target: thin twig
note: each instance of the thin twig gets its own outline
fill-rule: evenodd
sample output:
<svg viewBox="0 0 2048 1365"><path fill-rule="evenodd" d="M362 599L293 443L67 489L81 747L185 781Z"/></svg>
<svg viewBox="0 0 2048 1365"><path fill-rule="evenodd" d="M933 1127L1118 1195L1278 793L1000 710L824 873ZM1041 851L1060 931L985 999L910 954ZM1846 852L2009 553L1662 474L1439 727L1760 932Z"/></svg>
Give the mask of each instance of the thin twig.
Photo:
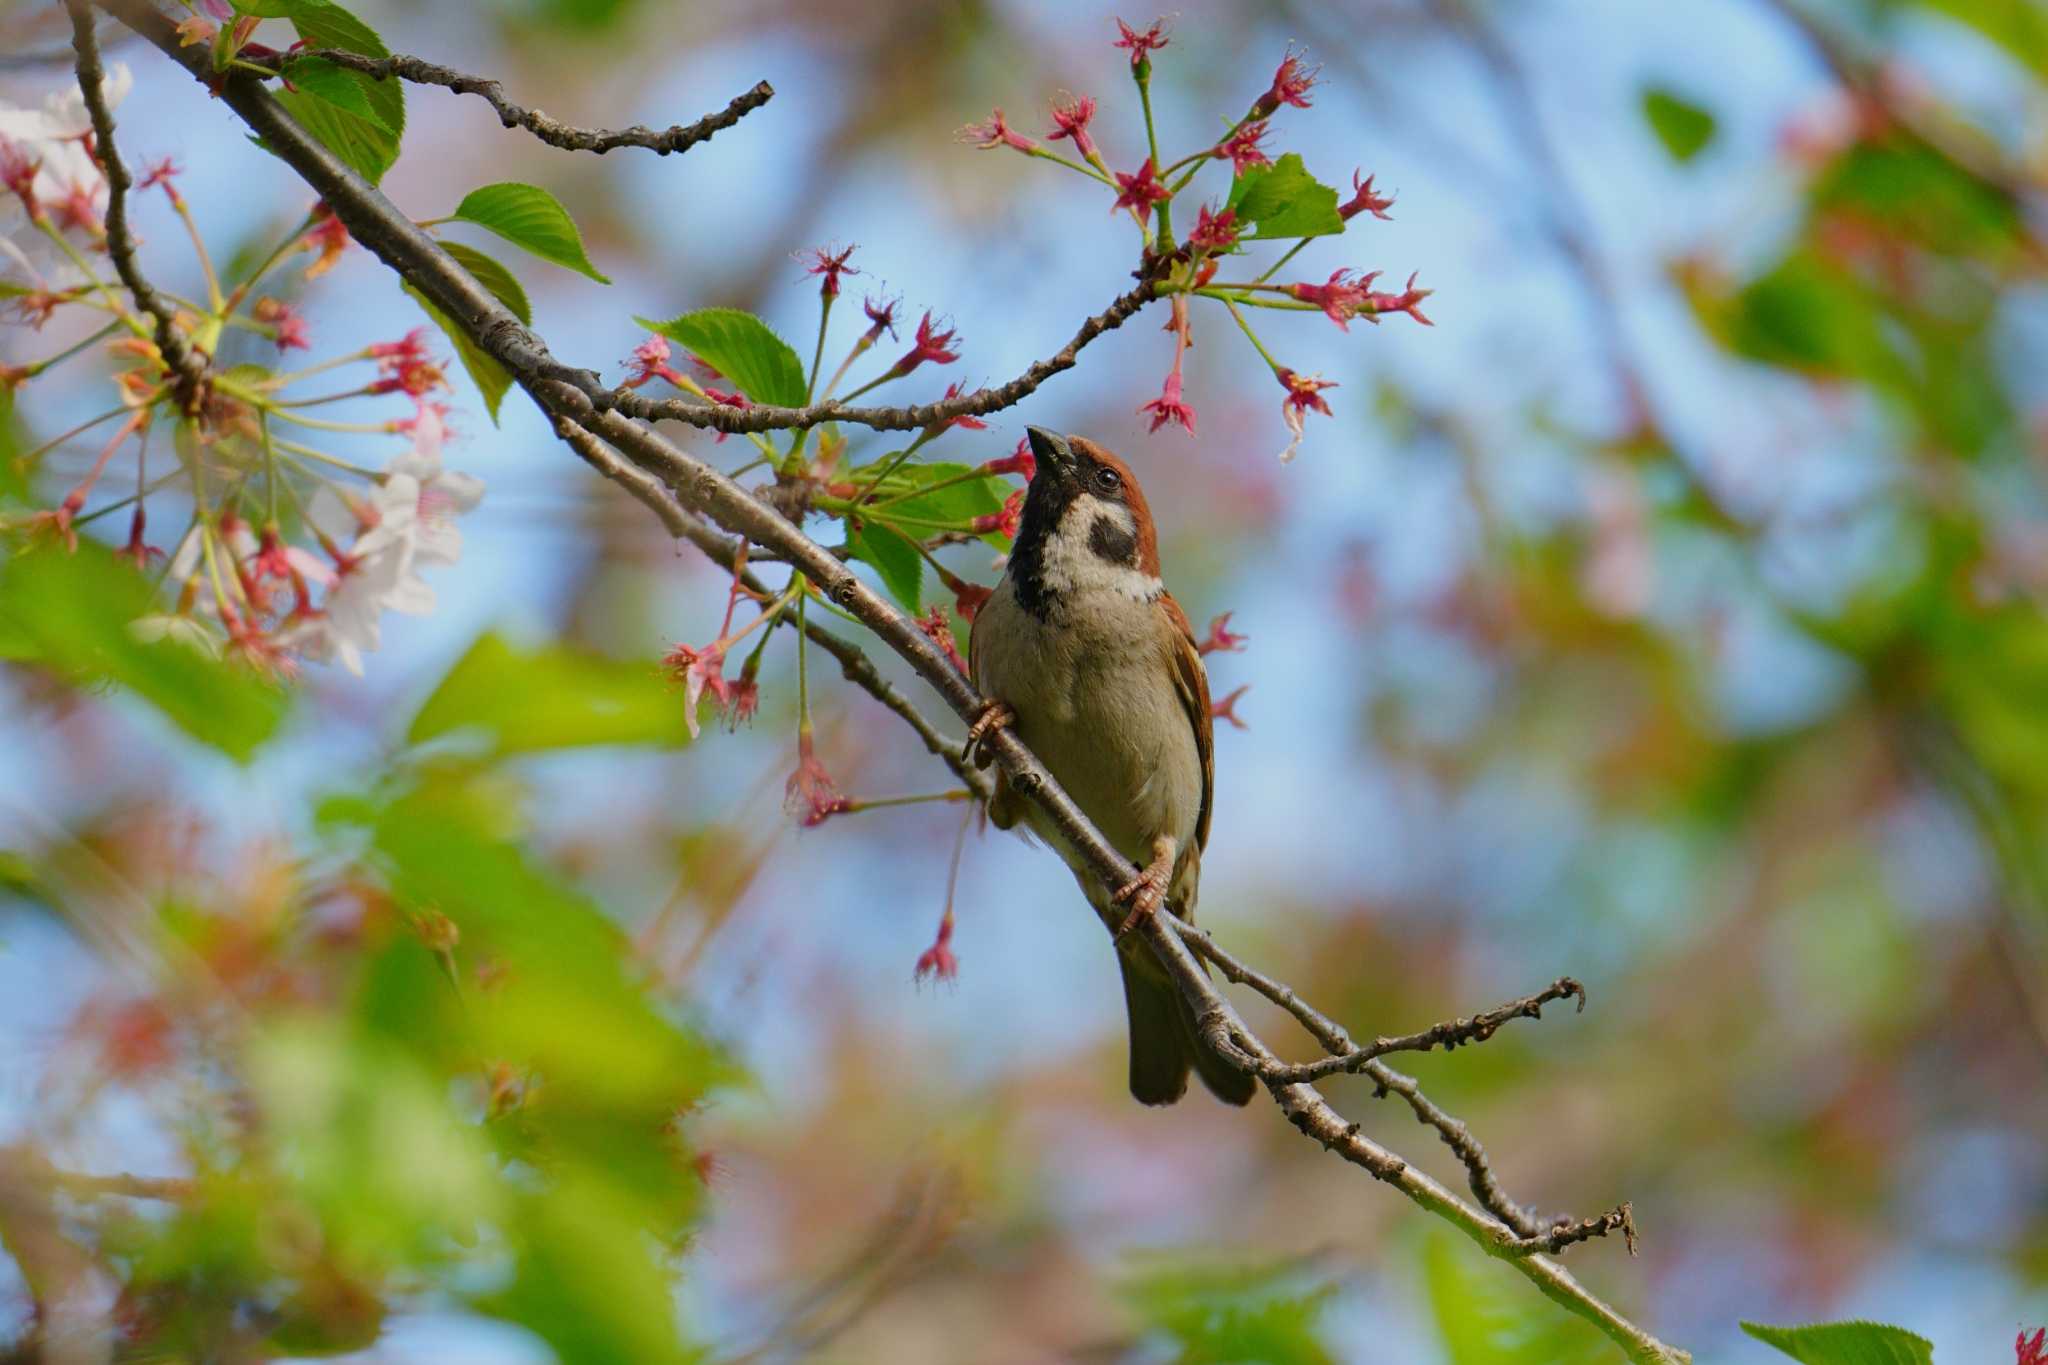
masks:
<svg viewBox="0 0 2048 1365"><path fill-rule="evenodd" d="M640 125L614 130L585 128L560 122L539 109L529 109L506 98L500 81L473 75L410 55L396 54L380 58L338 49L319 49L279 55L265 64L281 69L289 61L311 56L384 80L393 78L444 87L459 94L476 95L489 103L505 128L522 128L547 144L563 150L591 152L600 155L619 147L645 148L663 156L683 152L739 122L742 117L766 104L776 93L765 79L735 98L722 109L690 123L656 130Z"/></svg>
<svg viewBox="0 0 2048 1365"><path fill-rule="evenodd" d="M1630 1255L1636 1255L1636 1230L1633 1222L1631 1205L1625 1202L1613 1210L1574 1222L1562 1221L1543 1234L1503 1242L1500 1248L1503 1254L1511 1256L1558 1253L1570 1245L1620 1232Z"/></svg>
<svg viewBox="0 0 2048 1365"><path fill-rule="evenodd" d="M1540 1019L1541 1005L1565 998L1576 998L1581 1012L1586 998L1582 984L1566 976L1537 993L1471 1016L1442 1022L1412 1034L1376 1038L1373 1043L1312 1063L1263 1069L1258 1073L1262 1079L1284 1083L1309 1082L1338 1074L1360 1072L1371 1060L1395 1052L1426 1052L1440 1046L1448 1050L1461 1044L1489 1040L1502 1024L1518 1018Z"/></svg>
<svg viewBox="0 0 2048 1365"><path fill-rule="evenodd" d="M198 411L205 382L205 362L177 329L174 309L162 299L140 270L127 220L125 199L133 183L116 147L113 119L103 91L104 73L99 51L92 6L88 0L66 0L73 27L73 45L80 90L94 130L94 149L108 184L109 195L105 223L108 253L120 278L139 306L154 317L156 345L165 364L178 376L176 391L180 408L189 414Z"/></svg>

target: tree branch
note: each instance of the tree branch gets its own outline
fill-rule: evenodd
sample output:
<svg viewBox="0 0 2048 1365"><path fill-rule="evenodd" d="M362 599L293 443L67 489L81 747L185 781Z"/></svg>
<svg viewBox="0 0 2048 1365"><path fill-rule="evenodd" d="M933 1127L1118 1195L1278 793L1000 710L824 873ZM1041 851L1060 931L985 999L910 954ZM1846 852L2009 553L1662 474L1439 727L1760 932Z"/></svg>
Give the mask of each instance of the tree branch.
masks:
<svg viewBox="0 0 2048 1365"><path fill-rule="evenodd" d="M73 27L73 49L80 90L94 130L94 151L104 173L109 192L105 223L108 252L119 278L137 302L155 320L155 342L164 361L177 376L178 406L187 413L196 412L203 398L206 363L177 329L174 310L163 300L140 270L126 214L126 199L133 182L116 148L112 115L103 90L104 77L91 0L66 0Z"/></svg>
<svg viewBox="0 0 2048 1365"><path fill-rule="evenodd" d="M280 71L289 61L311 55L384 81L394 77L419 84L442 86L459 94L476 95L489 103L505 128L522 128L544 142L562 150L591 152L600 155L619 147L645 148L664 156L685 151L739 122L742 117L766 104L776 93L765 79L729 102L726 107L686 125L674 125L658 131L639 124L619 130L590 129L563 123L536 109L529 109L506 98L500 81L469 74L404 53L378 58L339 49L326 48L278 55L262 63Z"/></svg>
<svg viewBox="0 0 2048 1365"><path fill-rule="evenodd" d="M454 263L433 239L284 114L259 81L233 73L219 89L220 97L324 198L352 235L462 326L478 346L506 367L558 426L576 428L600 439L667 490L682 509L775 552L906 661L963 720L979 713L983 699L920 628L797 526L716 469L681 450L652 428L631 419L609 393L594 391L550 355L545 344ZM1691 1358L1637 1327L1589 1291L1552 1258L1522 1245L1532 1235L1488 1210L1469 1204L1346 1122L1309 1083L1268 1081L1272 1097L1296 1128L1454 1225L1490 1253L1503 1258L1553 1300L1599 1327L1633 1360L1673 1365ZM1181 938L1187 927L1163 912L1143 920L1141 933L1187 999L1206 1041L1223 1057L1252 1072L1286 1066L1249 1030ZM1010 730L997 730L986 743L1019 793L1036 802L1087 867L1109 887L1123 886L1137 874ZM1046 375L1068 367L1082 345L1136 311L1151 293L1143 282L1083 329L1065 351L1014 381L1025 395ZM181 51L166 19L144 0L100 0L169 56L205 81L198 54ZM775 409L748 430L826 420L865 421L854 409ZM924 425L949 404L873 412L915 414L888 425ZM1405 1080L1374 1060L1364 1070L1392 1090ZM998 391L984 390L965 411L993 412ZM647 501L645 481L627 481L628 489ZM594 446L577 450L589 462ZM1559 1247L1581 1238L1559 1236Z"/></svg>

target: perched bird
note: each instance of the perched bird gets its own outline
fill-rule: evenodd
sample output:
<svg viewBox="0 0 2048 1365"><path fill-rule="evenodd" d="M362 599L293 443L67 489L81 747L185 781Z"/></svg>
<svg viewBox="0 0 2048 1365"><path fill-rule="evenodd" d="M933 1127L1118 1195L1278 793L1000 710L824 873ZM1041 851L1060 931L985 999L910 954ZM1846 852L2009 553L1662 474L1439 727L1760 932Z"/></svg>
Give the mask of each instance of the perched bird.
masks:
<svg viewBox="0 0 2048 1365"><path fill-rule="evenodd" d="M1205 669L1187 619L1159 577L1156 531L1144 496L1126 463L1091 441L1030 427L1027 434L1037 461L1004 577L974 619L970 648L972 679L991 703L969 731L969 754L985 766L990 756L974 752L990 730L1008 726L1039 759L1115 848L1145 871L1122 890L1109 892L1044 815L999 776L989 807L991 821L1005 830L1022 821L1064 855L1092 906L1116 932L1130 1034L1130 1089L1143 1104L1171 1104L1184 1094L1191 1066L1219 1099L1242 1106L1255 1092L1253 1077L1232 1067L1200 1040L1190 1008L1143 941L1122 931L1163 904L1183 919L1192 920L1213 795L1212 716Z"/></svg>

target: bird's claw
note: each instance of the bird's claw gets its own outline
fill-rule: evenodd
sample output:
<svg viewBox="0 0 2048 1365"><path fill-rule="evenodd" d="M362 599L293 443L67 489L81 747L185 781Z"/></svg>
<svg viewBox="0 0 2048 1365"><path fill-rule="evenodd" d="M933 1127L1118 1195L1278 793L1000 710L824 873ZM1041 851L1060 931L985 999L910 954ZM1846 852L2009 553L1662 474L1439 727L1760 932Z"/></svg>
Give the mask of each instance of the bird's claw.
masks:
<svg viewBox="0 0 2048 1365"><path fill-rule="evenodd" d="M1167 872L1156 866L1147 868L1113 894L1113 903L1120 904L1131 901L1131 909L1114 934L1114 938L1121 939L1142 920L1158 911L1164 903L1167 889Z"/></svg>
<svg viewBox="0 0 2048 1365"><path fill-rule="evenodd" d="M1014 710L1006 703L999 700L988 700L969 727L962 750L962 761L980 769L987 768L994 757L982 747L985 740L992 732L1012 726L1017 718Z"/></svg>

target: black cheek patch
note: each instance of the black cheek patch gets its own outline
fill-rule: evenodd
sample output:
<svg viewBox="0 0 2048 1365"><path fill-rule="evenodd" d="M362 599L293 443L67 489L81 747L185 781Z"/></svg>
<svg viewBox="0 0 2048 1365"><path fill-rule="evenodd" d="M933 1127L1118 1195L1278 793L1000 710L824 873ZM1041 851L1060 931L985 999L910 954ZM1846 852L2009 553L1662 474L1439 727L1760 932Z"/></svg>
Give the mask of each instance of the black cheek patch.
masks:
<svg viewBox="0 0 2048 1365"><path fill-rule="evenodd" d="M1096 556L1113 564L1127 565L1134 561L1137 545L1136 533L1122 528L1115 519L1106 515L1097 517L1092 523L1089 534L1089 547Z"/></svg>

